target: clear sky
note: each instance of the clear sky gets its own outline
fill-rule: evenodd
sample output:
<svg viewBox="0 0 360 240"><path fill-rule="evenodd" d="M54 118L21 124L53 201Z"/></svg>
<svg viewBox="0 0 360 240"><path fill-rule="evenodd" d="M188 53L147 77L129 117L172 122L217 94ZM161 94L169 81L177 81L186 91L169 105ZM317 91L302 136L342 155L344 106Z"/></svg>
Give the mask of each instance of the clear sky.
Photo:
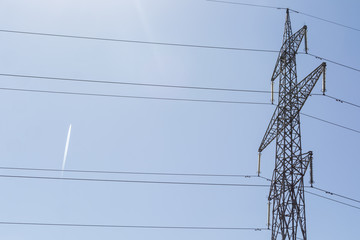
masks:
<svg viewBox="0 0 360 240"><path fill-rule="evenodd" d="M0 76L0 108L1 114L0 167L35 168L48 168L61 170L69 126L72 126L65 169L150 172L227 174L255 175L257 170L257 151L275 106L100 97L12 91L2 88L11 88L169 98L179 98L270 103L270 94L216 91L57 81L51 80ZM242 187L127 183L31 179L2 177L4 175L19 176L43 176L59 178L91 178L145 181L168 181L254 184L269 184L259 178L166 176L0 170L0 238L9 240L110 239L142 240L147 239L206 239L211 240L270 239L270 231L238 230L192 230L111 228L2 225L3 222L98 224L105 225L266 228L268 187ZM26 0L2 0L0 4L0 30L23 31L134 40L243 48L280 50L286 10L219 3L202 0ZM273 53L168 46L65 38L18 34L0 31L0 74L16 74L126 82L259 90L270 90L270 80L277 54ZM313 150L315 186L339 194L359 200L360 164L358 151L360 134L301 115L303 152ZM358 238L360 204L312 189L306 190L359 207L353 208L306 193L308 239L354 239ZM309 53L360 69L359 31L346 28L293 12L291 18L294 33L306 23L308 27ZM358 10L360 3L354 0L344 1L321 0L315 1L245 1L241 2L284 7L360 29ZM360 131L360 108L322 96L311 96L301 112ZM359 105L360 73L329 62L327 69L327 94ZM297 59L299 81L323 61L300 53ZM271 177L274 166L274 142L263 152L261 173L266 177ZM314 87L313 93L321 94L321 82ZM310 181L308 173L304 182Z"/></svg>

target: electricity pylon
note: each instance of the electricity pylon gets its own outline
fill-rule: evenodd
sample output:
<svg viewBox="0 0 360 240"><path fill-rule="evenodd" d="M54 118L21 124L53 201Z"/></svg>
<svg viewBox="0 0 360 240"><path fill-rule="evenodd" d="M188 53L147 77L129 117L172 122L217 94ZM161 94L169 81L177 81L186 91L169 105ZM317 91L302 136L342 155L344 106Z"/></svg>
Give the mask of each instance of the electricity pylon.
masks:
<svg viewBox="0 0 360 240"><path fill-rule="evenodd" d="M300 82L297 81L296 60L296 55L303 38L305 38L305 50L307 54L307 25L304 26L294 34L292 32L289 10L287 10L283 43L279 53L271 80L272 86L272 104L274 100L273 95L274 80L279 78L279 93L278 104L273 115L259 148L259 167L260 165L260 153L276 138L276 156L269 197L269 207L271 200L273 205L272 214L272 240L280 239L285 240L307 239L306 230L305 201L304 190L304 176L309 164L312 165L312 151L302 154L300 123L300 111L321 75L323 75L323 94L325 91L325 73L326 63L323 63Z"/></svg>

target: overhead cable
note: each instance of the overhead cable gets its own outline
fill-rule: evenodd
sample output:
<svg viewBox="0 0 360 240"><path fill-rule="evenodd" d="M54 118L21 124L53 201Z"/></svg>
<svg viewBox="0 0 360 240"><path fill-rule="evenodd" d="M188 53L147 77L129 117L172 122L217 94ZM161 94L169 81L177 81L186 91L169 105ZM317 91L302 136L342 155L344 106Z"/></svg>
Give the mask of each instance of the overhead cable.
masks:
<svg viewBox="0 0 360 240"><path fill-rule="evenodd" d="M203 177L234 177L239 178L237 177L246 178L254 178L258 176L256 175L252 175L230 174L219 174L197 173L185 173L163 172L151 172L129 171L113 171L91 170L69 169L63 169L65 170L60 169L46 168L37 168L15 167L5 167L1 166L0 170L14 170L19 171L17 170L26 171L32 171L55 172L62 172L75 173L108 174L113 174L136 175L147 175L170 176L180 176Z"/></svg>
<svg viewBox="0 0 360 240"><path fill-rule="evenodd" d="M32 92L38 93L59 94L69 95L88 96L100 97L123 98L137 99L158 100L175 101L196 102L216 103L229 104L239 104L262 105L273 105L270 103L261 102L239 101L216 100L206 99L200 99L178 98L159 97L139 96L126 95L106 94L95 93L75 92L62 91L42 90L34 89L12 88L6 88L0 87L0 90L9 91Z"/></svg>
<svg viewBox="0 0 360 240"><path fill-rule="evenodd" d="M224 3L229 4L240 5L253 7L266 8L282 10L284 10L287 8L279 7L278 7L266 5L252 4L239 2L231 1L214 0L207 0L205 1L213 2Z"/></svg>
<svg viewBox="0 0 360 240"><path fill-rule="evenodd" d="M159 45L177 47L203 48L208 49L231 50L240 51L263 52L273 53L277 53L280 51L275 50L261 49L247 48L229 47L217 46L203 45L191 44L173 43L165 42L145 41L135 40L110 38L96 37L85 36L73 35L58 34L50 33L37 32L21 31L2 29L0 29L0 32L9 33L20 34L33 35L51 37L55 37L68 38L88 40L109 41L114 42L133 43L140 44L144 44Z"/></svg>
<svg viewBox="0 0 360 240"><path fill-rule="evenodd" d="M188 185L211 186L216 186L239 187L269 187L269 185L259 184L251 184L229 183L221 183L199 182L191 182L169 181L158 181L138 180L116 179L111 179L89 178L84 178L64 177L60 177L38 176L15 175L14 175L0 175L0 178L9 178L28 179L45 180L49 180L72 181L78 181L97 182L120 183L127 183L150 184L155 184L178 185Z"/></svg>
<svg viewBox="0 0 360 240"><path fill-rule="evenodd" d="M305 190L305 192L318 197L344 205L348 206L353 208L360 209L360 207L355 206L341 201L330 198L314 193L310 191ZM344 196L339 194L333 193L326 191L326 190L311 186L305 186L305 188L319 190L317 191L321 191L327 194L333 195L344 198L345 199L352 201L359 202L358 200ZM258 177L271 182L272 180L268 178L261 176Z"/></svg>
<svg viewBox="0 0 360 240"><path fill-rule="evenodd" d="M46 80L62 81L77 82L95 83L104 84L128 85L140 86L151 87L176 88L185 89L204 90L221 91L240 92L261 93L271 93L271 91L261 90L242 89L228 88L206 87L195 86L175 85L164 84L146 83L125 82L119 81L115 81L101 80L73 78L56 77L48 76L30 75L18 74L0 73L0 76L9 77L24 78L28 78Z"/></svg>
<svg viewBox="0 0 360 240"><path fill-rule="evenodd" d="M323 95L326 97L336 100L338 102L347 104L355 107L360 108L360 105L355 104L341 99L331 96L327 95Z"/></svg>
<svg viewBox="0 0 360 240"><path fill-rule="evenodd" d="M347 101L343 100L339 98L335 97L325 94L312 94L312 96L321 96L329 98L334 100L338 102L350 105L354 107L360 108L360 105Z"/></svg>
<svg viewBox="0 0 360 240"><path fill-rule="evenodd" d="M289 9L289 11L306 16L312 18L326 22L332 24L345 28L356 31L360 32L360 29L353 27L334 21L326 19L313 15L303 12L294 9L281 7L276 6L262 5L256 4L252 4L240 2L231 1L215 0L205 0L209 2L214 2L221 3L237 5L253 7L264 8L272 9L283 10Z"/></svg>
<svg viewBox="0 0 360 240"><path fill-rule="evenodd" d="M20 31L14 30L0 29L0 32L6 33L23 34L40 36L53 37L69 38L78 39L92 40L107 41L117 42L134 43L143 44L160 45L178 47L204 48L207 49L231 50L240 51L263 52L272 53L280 53L276 50L263 49L249 48L229 47L221 46L199 45L195 44L188 44L176 43L164 42L144 41L136 40L118 39L112 38L92 37L88 36L70 35L61 34L47 33L38 32ZM321 60L325 60L334 64L356 71L360 73L360 69L355 68L341 63L312 54L308 53L308 55Z"/></svg>
<svg viewBox="0 0 360 240"><path fill-rule="evenodd" d="M346 199L347 200L355 202L360 203L360 200L355 200L357 199L352 198L342 195L332 192L331 192L327 190L322 189L317 187L312 187L312 188L325 193L330 195L335 196Z"/></svg>
<svg viewBox="0 0 360 240"><path fill-rule="evenodd" d="M237 227L213 227L191 226L165 226L143 225L124 225L102 224L87 224L65 223L61 223L39 222L16 222L0 221L0 225L21 225L40 226L63 227L75 227L98 228L125 228L148 229L163 229L186 230L250 230L255 231L270 230L266 228Z"/></svg>
<svg viewBox="0 0 360 240"><path fill-rule="evenodd" d="M10 91L31 92L37 93L58 94L70 95L87 96L103 97L120 98L140 99L151 100L157 100L174 101L197 102L215 103L228 104L236 104L259 105L266 105L275 106L271 103L259 102L234 101L219 100L201 99L176 98L155 97L139 96L120 95L108 94L89 93L79 92L56 91L46 90L29 89L9 88L1 88L0 86L0 90ZM355 132L360 134L360 131L338 124L322 119L304 113L300 113L303 115L335 126Z"/></svg>
<svg viewBox="0 0 360 240"><path fill-rule="evenodd" d="M91 170L83 170L69 169L65 170L48 168L41 168L9 167L0 167L1 170L31 171L52 172L62 172L75 173L108 174L113 174L136 175L144 175L167 176L180 176L203 177L234 177L239 178L237 177L246 178L261 178L271 182L271 179L256 175L234 174L218 174L196 173L191 173L157 172L151 172L129 171L113 171ZM309 187L311 188L325 193L359 203L360 203L360 200L358 200L326 190L316 187Z"/></svg>
<svg viewBox="0 0 360 240"><path fill-rule="evenodd" d="M308 55L320 60L325 61L332 63L336 65L338 65L342 67L350 69L355 71L360 72L360 69L352 67L348 65L337 62L329 59L325 58L309 53L305 54Z"/></svg>
<svg viewBox="0 0 360 240"><path fill-rule="evenodd" d="M212 186L216 186L237 187L270 187L270 185L258 184L247 184L225 183L218 183L196 182L181 182L159 181L133 180L116 179L82 178L72 178L40 176L35 176L13 175L0 175L0 178L12 178L25 179L48 180L55 180L74 181L78 181L101 182L124 183L129 183L152 184L159 184L182 185L189 185ZM340 201L307 191L304 192L332 201L348 206L353 208L360 209L360 207L345 203ZM266 179L268 178L263 178Z"/></svg>
<svg viewBox="0 0 360 240"><path fill-rule="evenodd" d="M360 207L355 206L344 202L340 201L330 198L314 193L309 191L305 191L306 193L322 198L338 203L344 205L357 209L359 209L360 211Z"/></svg>
<svg viewBox="0 0 360 240"><path fill-rule="evenodd" d="M316 15L313 15L303 12L297 10L289 9L291 11L295 13L296 13L306 16L323 21L329 23L342 27L356 31L360 32L360 29L356 28L340 23L330 20L315 16Z"/></svg>
<svg viewBox="0 0 360 240"><path fill-rule="evenodd" d="M49 180L54 180L77 181L100 182L125 183L131 183L150 184L185 185L215 186L240 187L268 187L271 185L257 184L252 184L230 183L218 183L200 182L196 182L160 181L137 180L113 179L88 178L61 177L37 176L15 175L0 175L0 178L13 178L26 179ZM342 198L360 203L360 201L358 200L334 193L315 187L305 186L310 189L315 189L331 195L334 195ZM347 204L343 202L328 198L318 195L326 199L340 203L352 207L359 208L352 205ZM260 178L267 179L265 180L271 181L270 179L260 176ZM316 193L309 192L310 194L317 195ZM217 176L224 176L222 175L214 175ZM184 175L182 174L175 174L178 175ZM35 168L30 170L36 170ZM247 176L246 174L241 176ZM234 176L239 176L238 174ZM257 177L256 175L252 177Z"/></svg>
<svg viewBox="0 0 360 240"><path fill-rule="evenodd" d="M180 85L158 84L152 83L147 83L125 82L116 81L100 80L88 79L78 78L74 78L56 77L48 76L30 75L18 74L0 73L0 76L9 77L24 78L28 78L46 80L77 82L95 83L104 84L132 85L136 86L155 87L173 88L188 89L200 90L221 91L237 92L258 93L271 93L271 91L263 90L245 89L231 88L209 87L194 86ZM348 104L358 108L360 108L360 105L355 104L335 97L325 94L311 94L311 96L322 96L330 98L335 100L338 102ZM273 92L276 93L278 92Z"/></svg>
<svg viewBox="0 0 360 240"><path fill-rule="evenodd" d="M302 115L310 118L316 119L316 120L324 122L338 127L351 131L358 133L360 133L360 131L355 129L344 126L336 123L325 120L314 116L303 113L299 113Z"/></svg>

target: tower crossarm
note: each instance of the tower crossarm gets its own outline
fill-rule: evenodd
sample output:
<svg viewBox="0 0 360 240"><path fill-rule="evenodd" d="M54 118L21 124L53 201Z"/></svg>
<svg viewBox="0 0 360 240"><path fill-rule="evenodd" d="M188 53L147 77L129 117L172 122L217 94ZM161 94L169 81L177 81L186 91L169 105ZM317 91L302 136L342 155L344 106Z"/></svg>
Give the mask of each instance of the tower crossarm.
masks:
<svg viewBox="0 0 360 240"><path fill-rule="evenodd" d="M295 162L296 168L298 172L295 175L294 184L297 185L300 180L304 177L309 165L312 160L313 154L311 151L308 152L299 156Z"/></svg>
<svg viewBox="0 0 360 240"><path fill-rule="evenodd" d="M263 151L275 138L276 137L278 132L277 129L277 119L279 115L278 113L279 109L277 106L272 117L269 124L258 150L259 153Z"/></svg>
<svg viewBox="0 0 360 240"><path fill-rule="evenodd" d="M306 153L301 155L298 155L294 164L296 166L297 172L294 174L294 178L293 185L297 185L304 177L309 165L313 158L313 154L312 151L310 151ZM272 182L270 188L268 200L270 201L271 200L278 197L278 192L273 191L275 186L275 183L272 179Z"/></svg>
<svg viewBox="0 0 360 240"><path fill-rule="evenodd" d="M297 94L299 99L298 104L298 111L300 112L301 109L310 95L314 87L321 75L325 76L326 67L326 63L324 62L319 66L306 77L303 80L297 84L298 94Z"/></svg>
<svg viewBox="0 0 360 240"><path fill-rule="evenodd" d="M274 81L279 75L286 66L288 64L280 64L280 62L285 60L286 53L286 49L289 49L289 45L293 51L290 54L292 59L296 54L304 37L305 35L306 37L307 26L305 25L288 39L284 42L280 50L275 66L271 81Z"/></svg>
<svg viewBox="0 0 360 240"><path fill-rule="evenodd" d="M325 74L326 63L324 62L319 66L300 82L297 84L296 91L292 96L298 96L298 105L297 112L293 116L294 119L299 113L306 101L314 87L321 75L321 74ZM260 145L258 152L262 152L276 137L278 133L282 131L292 120L292 119L286 124L280 127L276 124L278 119L281 114L278 106L275 110L267 129Z"/></svg>

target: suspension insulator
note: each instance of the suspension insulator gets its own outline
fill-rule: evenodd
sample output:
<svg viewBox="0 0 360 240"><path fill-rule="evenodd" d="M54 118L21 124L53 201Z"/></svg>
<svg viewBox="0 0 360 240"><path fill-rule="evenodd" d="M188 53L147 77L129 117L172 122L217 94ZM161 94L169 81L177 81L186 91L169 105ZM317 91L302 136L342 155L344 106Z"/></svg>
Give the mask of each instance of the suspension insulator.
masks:
<svg viewBox="0 0 360 240"><path fill-rule="evenodd" d="M267 226L269 230L270 228L270 213L271 203L269 200L268 205L268 219Z"/></svg>
<svg viewBox="0 0 360 240"><path fill-rule="evenodd" d="M260 176L260 172L261 158L261 152L259 152L258 159L258 173L257 171L258 175L259 176Z"/></svg>
<svg viewBox="0 0 360 240"><path fill-rule="evenodd" d="M271 104L275 103L274 102L274 81L271 81Z"/></svg>

